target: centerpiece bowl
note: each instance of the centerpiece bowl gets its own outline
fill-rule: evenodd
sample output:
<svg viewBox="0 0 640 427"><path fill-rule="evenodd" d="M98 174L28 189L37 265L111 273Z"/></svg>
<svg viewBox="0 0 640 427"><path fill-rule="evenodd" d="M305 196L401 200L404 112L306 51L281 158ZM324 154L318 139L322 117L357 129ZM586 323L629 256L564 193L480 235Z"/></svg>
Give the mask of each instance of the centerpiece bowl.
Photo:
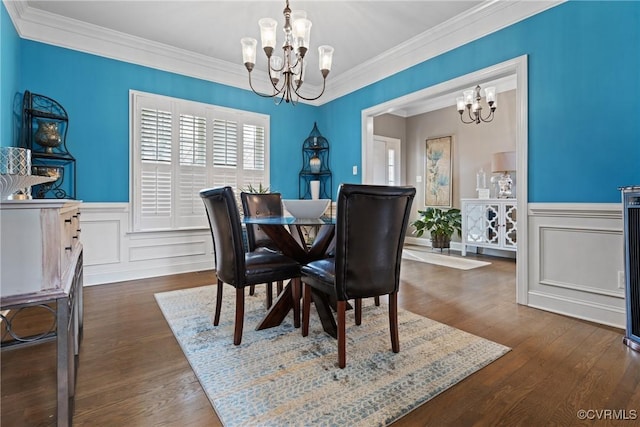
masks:
<svg viewBox="0 0 640 427"><path fill-rule="evenodd" d="M317 199L313 200L307 199L283 199L282 201L286 210L292 216L296 218L312 219L319 218L326 210L331 200L329 199Z"/></svg>

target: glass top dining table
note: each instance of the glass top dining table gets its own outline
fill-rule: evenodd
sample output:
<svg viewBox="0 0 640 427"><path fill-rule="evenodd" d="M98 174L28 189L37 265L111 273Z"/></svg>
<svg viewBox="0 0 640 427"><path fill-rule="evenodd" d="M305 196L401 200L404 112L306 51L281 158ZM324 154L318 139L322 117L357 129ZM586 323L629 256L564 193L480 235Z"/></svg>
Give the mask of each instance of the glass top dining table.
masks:
<svg viewBox="0 0 640 427"><path fill-rule="evenodd" d="M294 259L302 264L326 257L332 246L336 221L334 217L325 217L306 219L297 218L286 216L274 216L272 217L244 217L243 223L247 225L257 225L265 232L284 254ZM304 227L310 226L317 226L317 232L312 242L308 243L305 237Z"/></svg>
<svg viewBox="0 0 640 427"><path fill-rule="evenodd" d="M290 225L301 226L324 225L335 225L336 221L335 217L325 217L325 216L318 218L298 218L286 216L276 216L272 217L244 217L243 221L245 224L272 225Z"/></svg>
<svg viewBox="0 0 640 427"><path fill-rule="evenodd" d="M303 219L285 216L275 217L244 217L242 222L246 225L258 225L278 247L282 253L303 264L328 257L335 245L335 217L324 217L309 219ZM294 310L294 326L299 328L299 299L301 294L300 289L294 289L290 281L278 297L256 329L258 330L273 327L281 324L289 311ZM312 297L318 311L324 330L335 338L337 333L336 325L327 302L321 294L312 293ZM304 227L317 226L317 232L312 242L308 243L305 238Z"/></svg>

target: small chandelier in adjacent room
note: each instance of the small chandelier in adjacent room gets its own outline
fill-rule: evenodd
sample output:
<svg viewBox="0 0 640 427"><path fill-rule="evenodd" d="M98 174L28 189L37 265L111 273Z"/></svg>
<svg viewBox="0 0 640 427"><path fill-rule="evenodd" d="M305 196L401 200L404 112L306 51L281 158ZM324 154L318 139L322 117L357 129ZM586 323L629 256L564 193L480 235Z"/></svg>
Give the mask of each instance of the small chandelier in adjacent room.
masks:
<svg viewBox="0 0 640 427"><path fill-rule="evenodd" d="M306 65L305 56L309 47L310 32L312 24L306 17L306 11L291 11L287 0L283 12L285 20L283 29L285 36L283 47L283 57L273 55L273 51L276 44L276 20L269 18L263 18L259 20L262 46L267 58L267 71L273 90L272 94L264 94L255 90L252 84L251 74L256 62L257 40L253 38L247 37L241 39L243 58L243 62L249 73L249 83L252 90L260 96L278 98L277 105L283 101L295 103L300 99L311 101L317 99L324 93L326 78L330 71L332 62L333 47L324 45L319 47L319 66L323 79L322 89L319 95L310 98L301 95L299 91L303 83Z"/></svg>
<svg viewBox="0 0 640 427"><path fill-rule="evenodd" d="M463 123L468 124L486 122L491 122L494 117L494 113L497 107L495 87L488 87L484 89L486 101L490 109L489 114L485 117L482 116L482 107L480 103L481 99L481 88L478 84L474 90L468 90L463 92L463 96L456 99L457 103L457 109L460 114L460 117ZM464 114L465 106L468 114L469 120L465 120Z"/></svg>

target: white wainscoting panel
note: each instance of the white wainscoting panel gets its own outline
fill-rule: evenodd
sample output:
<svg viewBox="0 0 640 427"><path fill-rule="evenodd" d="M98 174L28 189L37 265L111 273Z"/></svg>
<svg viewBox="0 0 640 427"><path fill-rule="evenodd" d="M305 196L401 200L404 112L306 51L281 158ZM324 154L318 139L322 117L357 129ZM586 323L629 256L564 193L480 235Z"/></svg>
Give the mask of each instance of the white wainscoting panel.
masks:
<svg viewBox="0 0 640 427"><path fill-rule="evenodd" d="M213 245L209 229L201 229L165 232L130 233L129 220L130 222L129 203L83 203L81 207L81 216L82 240L84 248L84 285L93 285L180 273L212 269L214 265Z"/></svg>
<svg viewBox="0 0 640 427"><path fill-rule="evenodd" d="M528 305L533 307L621 328L625 326L625 299L624 290L618 280L618 272L624 270L622 204L596 204L534 203L529 205L529 257Z"/></svg>

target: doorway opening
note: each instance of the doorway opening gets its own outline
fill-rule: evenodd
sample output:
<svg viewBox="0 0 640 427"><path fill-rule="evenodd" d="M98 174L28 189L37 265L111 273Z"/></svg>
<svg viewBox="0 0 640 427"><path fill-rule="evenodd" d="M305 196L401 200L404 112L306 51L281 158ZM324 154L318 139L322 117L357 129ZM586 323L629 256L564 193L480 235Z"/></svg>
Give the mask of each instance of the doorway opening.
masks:
<svg viewBox="0 0 640 427"><path fill-rule="evenodd" d="M508 61L480 70L453 79L363 110L361 118L362 134L362 183L374 183L375 160L374 118L380 115L404 109L418 102L425 102L430 101L437 103L445 99L450 99L452 105L456 95L463 90L478 84L482 85L495 80L510 78L515 79L516 85L516 126L516 159L518 178L516 183L517 205L517 211L521 213L518 219L518 249L516 255L516 303L527 305L528 285L528 246L527 183L528 171L527 164L528 142L528 89L527 56L523 55Z"/></svg>

